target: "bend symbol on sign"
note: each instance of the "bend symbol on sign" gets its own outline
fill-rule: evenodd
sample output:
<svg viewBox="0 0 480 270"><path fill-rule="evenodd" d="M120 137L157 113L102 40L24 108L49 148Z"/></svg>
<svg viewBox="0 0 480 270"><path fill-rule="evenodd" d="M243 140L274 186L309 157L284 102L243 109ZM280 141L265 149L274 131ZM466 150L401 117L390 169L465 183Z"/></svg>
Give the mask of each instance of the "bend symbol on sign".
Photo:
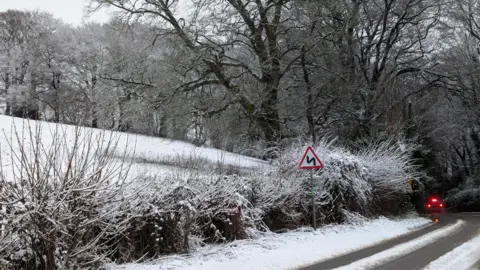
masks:
<svg viewBox="0 0 480 270"><path fill-rule="evenodd" d="M300 169L321 169L324 167L321 161L311 146L309 146L304 154L300 163Z"/></svg>

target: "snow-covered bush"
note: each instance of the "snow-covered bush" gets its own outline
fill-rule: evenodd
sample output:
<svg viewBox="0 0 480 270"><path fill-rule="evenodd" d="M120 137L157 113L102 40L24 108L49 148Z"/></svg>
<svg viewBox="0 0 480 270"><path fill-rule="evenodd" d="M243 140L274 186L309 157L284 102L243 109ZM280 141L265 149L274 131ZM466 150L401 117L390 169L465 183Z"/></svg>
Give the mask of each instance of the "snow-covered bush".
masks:
<svg viewBox="0 0 480 270"><path fill-rule="evenodd" d="M271 230L280 230L286 228L296 228L304 224L308 223L308 217L305 221L305 214L309 213L309 204L304 202L308 201L308 191L305 186L308 180L304 178L297 178L296 175L289 172L282 173L278 167L279 170L271 172L258 172L249 176L250 180L248 184L251 190L248 197L253 207L257 209L261 214L263 223Z"/></svg>
<svg viewBox="0 0 480 270"><path fill-rule="evenodd" d="M341 222L345 220L344 210L360 213L364 215L373 214L379 202L386 199L400 202L408 190L407 179L417 176L416 170L409 157L409 152L389 142L374 144L357 153L353 153L335 145L327 140L322 140L315 146L315 150L324 164L324 168L314 172L314 184L310 183L309 178L310 172L298 169L299 160L306 148L302 143L295 144L283 151L276 164L280 173L277 177L281 179L288 179L289 184L288 191L295 195L296 201L291 200L288 206L280 203L274 204L282 208L291 209L295 203L299 212L290 215L298 219L299 214L303 215L300 219L310 219L306 215L311 212L310 206L313 187L316 193L315 200L317 212L317 217L320 222ZM272 188L272 193L278 193Z"/></svg>
<svg viewBox="0 0 480 270"><path fill-rule="evenodd" d="M200 178L182 178L182 174L173 173L168 177L145 177L136 181L136 183L146 187L140 191L136 191L135 197L129 203L128 215L133 216L129 220L127 232L122 235L112 236L116 242L115 253L110 259L120 262L136 260L143 258L150 258L165 254L186 252L191 248L191 244L218 243L251 237L247 228L254 228L261 218L256 210L252 208L248 198L249 188L245 184L249 181L245 178L234 175L227 175L219 176L215 174ZM198 239L197 243L192 243L191 239Z"/></svg>
<svg viewBox="0 0 480 270"><path fill-rule="evenodd" d="M361 163L368 171L369 179L376 197L382 199L397 199L399 195L406 194L410 189L406 180L420 177L420 173L415 166L411 157L412 149L406 144L396 144L391 141L386 141L373 144L363 149L356 154Z"/></svg>
<svg viewBox="0 0 480 270"><path fill-rule="evenodd" d="M72 134L58 127L45 137L39 122L29 122L19 129L13 128L13 134L3 134L6 138L7 144L1 144L2 156L0 202L3 207L2 216L3 224L0 241L0 258L20 268L27 269L74 269L98 266L111 250L108 236L114 234L124 234L127 219L117 220L113 218L120 214L128 198L124 196L126 174L129 168L126 150L121 161L118 159L117 140L106 132L95 132L77 127Z"/></svg>
<svg viewBox="0 0 480 270"><path fill-rule="evenodd" d="M338 222L344 221L340 209L348 209L363 213L366 212L369 206L371 194L371 187L366 180L366 170L360 164L358 160L355 156L340 148L335 148L324 139L314 148L325 166L323 169L314 172L314 182L311 183L310 176L310 172L298 169L298 164L306 147L299 144L293 145L285 150L276 164L279 168L280 175L278 177L288 177L290 182L297 183L297 186L291 191L297 199L296 205L297 214L302 216L303 223L308 224L311 219L311 201L314 192L315 194L315 199L317 218L321 223Z"/></svg>
<svg viewBox="0 0 480 270"><path fill-rule="evenodd" d="M471 211L478 211L480 208L480 188L470 188L468 189L464 189L462 190L458 189L454 189L450 191L446 199L445 198L445 203L448 208L452 208L458 211L466 212Z"/></svg>

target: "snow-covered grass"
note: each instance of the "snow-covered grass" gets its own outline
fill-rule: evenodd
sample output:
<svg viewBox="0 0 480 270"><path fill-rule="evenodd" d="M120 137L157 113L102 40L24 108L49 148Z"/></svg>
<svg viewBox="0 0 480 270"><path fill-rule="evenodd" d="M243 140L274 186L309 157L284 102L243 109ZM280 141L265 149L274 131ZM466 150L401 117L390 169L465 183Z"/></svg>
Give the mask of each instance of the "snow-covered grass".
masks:
<svg viewBox="0 0 480 270"><path fill-rule="evenodd" d="M40 132L42 143L46 148L59 138L65 141L65 145L71 144L75 136L91 136L96 139L100 139L107 143L113 141L119 158L124 157L126 149L132 162L132 169L129 178L134 178L140 174L154 175L163 174L174 171L172 167L179 170L191 170L191 161L203 161L201 169L210 173L211 167L228 166L243 168L269 168L268 163L260 160L212 148L198 147L190 143L140 135L108 131L83 127L79 129L75 126L27 120L5 116L0 116L0 140L2 164L3 171L8 174L12 173L13 165L10 161L12 152L7 149L12 148L16 151L21 147L29 148L33 142L30 133ZM22 139L20 144L18 138Z"/></svg>
<svg viewBox="0 0 480 270"><path fill-rule="evenodd" d="M468 270L472 268L480 259L480 235L476 235L475 237L442 256L425 267L423 270L448 270L452 269L459 270Z"/></svg>
<svg viewBox="0 0 480 270"><path fill-rule="evenodd" d="M348 265L341 267L335 269L338 270L354 270L373 269L375 266L384 264L384 263L388 262L426 246L434 242L443 237L461 229L465 222L459 219L455 224L452 224L424 235L416 239L396 246L371 256L354 262Z"/></svg>
<svg viewBox="0 0 480 270"><path fill-rule="evenodd" d="M110 265L111 270L159 270L164 269L193 270L235 269L242 270L250 269L254 270L271 269L295 269L340 255L375 244L390 238L396 237L429 224L429 219L411 217L409 218L396 220L381 218L350 224L325 226L315 231L308 229L302 229L282 234L267 233L259 239L241 240L231 243L200 248L191 254L182 256L167 256L149 263L117 265Z"/></svg>

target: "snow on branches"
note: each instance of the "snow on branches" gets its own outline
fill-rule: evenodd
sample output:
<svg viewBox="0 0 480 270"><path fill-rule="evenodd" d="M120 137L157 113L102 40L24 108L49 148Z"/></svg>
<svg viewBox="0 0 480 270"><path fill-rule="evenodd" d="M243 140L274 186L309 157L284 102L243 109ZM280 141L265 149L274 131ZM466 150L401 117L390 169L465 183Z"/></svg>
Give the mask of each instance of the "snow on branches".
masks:
<svg viewBox="0 0 480 270"><path fill-rule="evenodd" d="M129 168L127 150L120 157L117 148L117 140L111 133L77 127L70 129L57 125L47 135L39 122L23 122L21 127L13 126L11 134L3 133L1 146L2 162L0 178L1 189L0 196L3 225L0 241L0 258L24 269L67 269L99 266L111 251L110 238L114 235L123 234L126 228L125 221L116 218L124 213L125 202L129 199L122 193L126 186L126 177Z"/></svg>

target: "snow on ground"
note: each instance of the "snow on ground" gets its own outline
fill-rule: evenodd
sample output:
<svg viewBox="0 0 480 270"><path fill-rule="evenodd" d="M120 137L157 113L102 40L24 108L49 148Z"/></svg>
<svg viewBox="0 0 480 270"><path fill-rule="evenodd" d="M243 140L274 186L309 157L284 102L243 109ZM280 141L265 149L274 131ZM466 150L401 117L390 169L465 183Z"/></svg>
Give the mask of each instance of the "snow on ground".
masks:
<svg viewBox="0 0 480 270"><path fill-rule="evenodd" d="M220 162L219 163L243 167L263 167L267 165L267 163L260 160L220 150L211 148L196 147L195 145L184 142L146 136L129 134L136 139L135 150L135 156L152 158L155 160L163 160L167 157L176 160L184 158L202 158L214 163ZM126 144L127 136L121 136L121 141Z"/></svg>
<svg viewBox="0 0 480 270"><path fill-rule="evenodd" d="M90 132L97 135L104 133L103 141L111 140L118 140L117 152L121 155L126 148L128 153L133 153L133 162L130 176L134 177L140 174L145 175L162 175L164 176L173 172L187 174L192 172L187 163L193 160L200 160L208 163L209 169L219 164L235 166L241 168L269 168L268 163L260 160L216 149L210 148L198 147L190 143L140 135L116 132L81 127L83 134ZM8 174L12 166L11 157L12 153L8 150L10 146L10 142L13 142L13 148L18 150L17 137L16 132L20 138L25 138L23 143L28 146L31 141L29 131L35 132L36 128L39 127L43 144L47 147L52 144L55 132L68 143L66 144L71 144L73 140L75 132L75 126L27 120L5 116L0 116L0 141L2 164L3 171ZM178 163L182 163L187 164L187 167L177 167Z"/></svg>
<svg viewBox="0 0 480 270"><path fill-rule="evenodd" d="M149 270L172 269L190 270L237 269L253 269L257 270L266 269L293 269L354 251L409 232L432 223L427 219L415 217L411 217L406 219L396 220L381 218L349 225L330 225L319 229L315 231L308 229L299 230L282 234L268 234L257 239L241 240L222 245L202 247L195 251L191 255L165 257L150 263L139 264L111 265L111 270Z"/></svg>
<svg viewBox="0 0 480 270"><path fill-rule="evenodd" d="M480 258L480 234L479 234L467 242L461 245L432 262L423 269L426 270L448 270L452 269L459 270L467 270L472 268L477 262Z"/></svg>
<svg viewBox="0 0 480 270"><path fill-rule="evenodd" d="M413 240L396 246L371 256L357 261L350 264L342 267L336 268L336 270L352 270L371 269L377 265L380 265L395 259L419 249L432 243L443 237L461 229L465 222L459 219L456 223L434 231Z"/></svg>

